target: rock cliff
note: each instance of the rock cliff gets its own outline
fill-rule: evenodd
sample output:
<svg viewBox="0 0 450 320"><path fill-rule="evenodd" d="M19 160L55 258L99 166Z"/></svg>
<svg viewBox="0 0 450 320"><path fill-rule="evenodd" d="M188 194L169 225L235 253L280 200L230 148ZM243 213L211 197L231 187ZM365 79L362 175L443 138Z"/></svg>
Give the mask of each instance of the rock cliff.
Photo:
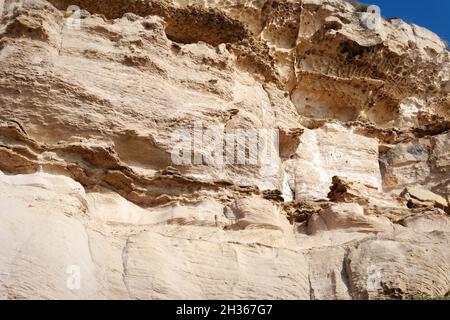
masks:
<svg viewBox="0 0 450 320"><path fill-rule="evenodd" d="M363 22L373 13L359 12L353 4L342 0L251 0L247 1L115 0L72 0L5 0L0 15L0 285L0 299L406 299L416 297L445 297L450 291L450 53L445 42L429 30L395 19L376 18L374 26Z"/></svg>

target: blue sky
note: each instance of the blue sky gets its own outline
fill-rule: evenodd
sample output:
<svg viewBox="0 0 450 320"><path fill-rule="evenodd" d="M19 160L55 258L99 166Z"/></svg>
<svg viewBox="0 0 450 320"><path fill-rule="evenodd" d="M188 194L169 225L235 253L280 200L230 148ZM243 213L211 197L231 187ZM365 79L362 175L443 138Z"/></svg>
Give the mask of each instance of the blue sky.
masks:
<svg viewBox="0 0 450 320"><path fill-rule="evenodd" d="M361 2L378 5L381 9L382 16L386 18L397 17L402 19L408 22L417 24L431 30L449 42L450 42L450 0L366 0Z"/></svg>

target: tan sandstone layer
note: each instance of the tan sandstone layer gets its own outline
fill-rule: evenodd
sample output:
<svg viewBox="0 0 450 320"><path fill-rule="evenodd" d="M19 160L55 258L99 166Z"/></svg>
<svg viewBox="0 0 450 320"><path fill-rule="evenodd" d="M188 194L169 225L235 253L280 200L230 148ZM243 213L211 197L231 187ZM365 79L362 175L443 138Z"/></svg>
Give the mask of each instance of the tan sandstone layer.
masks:
<svg viewBox="0 0 450 320"><path fill-rule="evenodd" d="M384 20L372 31L361 24L362 15L350 3L339 0L246 1L80 0L80 28L71 27L70 0L27 0L5 12L0 19L0 291L1 299L325 299L360 299L442 297L450 293L450 111L450 54L444 42L429 30L396 19ZM181 165L173 162L174 133L180 130L192 132L197 122L217 136L235 129L278 129L280 153L266 165L205 163ZM195 153L204 157L218 141L210 138Z"/></svg>

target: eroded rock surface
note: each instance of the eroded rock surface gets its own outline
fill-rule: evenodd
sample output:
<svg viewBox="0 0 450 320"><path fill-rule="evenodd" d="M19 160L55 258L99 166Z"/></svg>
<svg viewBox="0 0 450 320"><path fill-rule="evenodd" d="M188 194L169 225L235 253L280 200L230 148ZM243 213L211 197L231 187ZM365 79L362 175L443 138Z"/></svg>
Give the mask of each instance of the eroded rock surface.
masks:
<svg viewBox="0 0 450 320"><path fill-rule="evenodd" d="M0 269L0 299L373 299L447 296L450 291L450 90L450 54L444 42L430 31L397 19L381 19L374 30L364 27L364 14L344 0L240 1L122 0L76 1L79 11L70 0L8 0L0 18ZM226 153L223 142L231 132L275 132L278 137L235 142L245 152L233 154L232 161L212 161L217 154ZM253 147L259 149L275 143L279 150L263 165L247 157ZM174 161L174 148L181 142L173 137L186 138L193 151L183 163ZM206 133L198 140L196 129Z"/></svg>

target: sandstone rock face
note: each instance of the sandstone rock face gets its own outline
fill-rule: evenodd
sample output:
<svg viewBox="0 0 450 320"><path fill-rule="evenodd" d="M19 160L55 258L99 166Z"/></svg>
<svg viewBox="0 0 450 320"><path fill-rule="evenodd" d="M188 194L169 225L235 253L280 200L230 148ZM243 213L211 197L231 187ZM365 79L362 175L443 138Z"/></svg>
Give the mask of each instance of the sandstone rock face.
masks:
<svg viewBox="0 0 450 320"><path fill-rule="evenodd" d="M447 209L448 203L446 199L428 190L415 186L410 187L406 187L402 195L410 199L408 204L410 207L416 205L433 206L438 208Z"/></svg>
<svg viewBox="0 0 450 320"><path fill-rule="evenodd" d="M450 172L449 167L450 133L447 133L415 139L411 141L397 144L381 157L382 170L384 178L383 181L385 190L399 190L407 186L412 186L415 182L445 197L449 194L450 190L449 176Z"/></svg>
<svg viewBox="0 0 450 320"><path fill-rule="evenodd" d="M122 0L77 1L75 8L70 0L13 0L0 3L0 140L0 299L359 299L443 297L450 293L450 111L450 54L444 42L429 30L397 20L380 19L373 28L367 26L367 13L359 13L349 2L341 0L243 1Z"/></svg>

